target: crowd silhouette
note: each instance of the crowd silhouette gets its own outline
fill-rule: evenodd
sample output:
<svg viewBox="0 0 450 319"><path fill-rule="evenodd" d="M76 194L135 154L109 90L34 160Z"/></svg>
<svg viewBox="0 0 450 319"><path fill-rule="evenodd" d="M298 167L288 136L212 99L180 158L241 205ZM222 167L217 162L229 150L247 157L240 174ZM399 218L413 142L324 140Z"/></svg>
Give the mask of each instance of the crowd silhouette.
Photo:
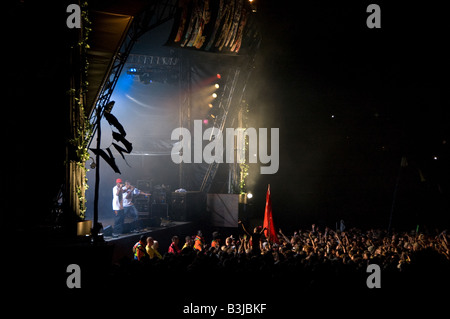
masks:
<svg viewBox="0 0 450 319"><path fill-rule="evenodd" d="M402 287L414 287L429 288L437 286L448 280L447 272L450 268L449 236L446 231L429 233L403 232L388 233L384 230L374 229L364 231L355 228L345 231L333 230L327 227L321 230L313 224L311 229L295 231L291 234L285 234L280 228L276 242L267 240L262 232L259 242L252 242L252 237L244 233L237 238L230 236L222 236L216 231L208 241L201 235L201 231L194 237L187 236L184 243L178 244L178 236L174 236L170 247L158 253L159 257L150 258L148 255L133 259L130 247L130 258L125 258L113 267L111 275L114 281L119 281L127 286L151 284L156 277L164 282L171 283L185 281L197 286L204 284L206 289L211 282L224 284L239 280L259 284L265 281L275 285L288 281L299 291L307 292L332 287L339 287L356 291L368 290L366 283L368 265L375 264L380 267L382 275L382 287L385 291ZM141 238L142 245L146 244L146 238ZM255 227L255 232L263 230Z"/></svg>

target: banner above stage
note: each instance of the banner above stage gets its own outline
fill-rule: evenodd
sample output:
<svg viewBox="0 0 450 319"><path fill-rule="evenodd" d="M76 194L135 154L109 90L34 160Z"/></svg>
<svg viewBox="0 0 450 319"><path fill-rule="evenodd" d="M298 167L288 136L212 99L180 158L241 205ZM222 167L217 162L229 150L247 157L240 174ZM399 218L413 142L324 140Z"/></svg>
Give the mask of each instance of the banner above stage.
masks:
<svg viewBox="0 0 450 319"><path fill-rule="evenodd" d="M179 0L172 30L166 45L208 52L212 52L226 54L246 54L259 43L259 36L257 30L254 12L256 11L247 0Z"/></svg>

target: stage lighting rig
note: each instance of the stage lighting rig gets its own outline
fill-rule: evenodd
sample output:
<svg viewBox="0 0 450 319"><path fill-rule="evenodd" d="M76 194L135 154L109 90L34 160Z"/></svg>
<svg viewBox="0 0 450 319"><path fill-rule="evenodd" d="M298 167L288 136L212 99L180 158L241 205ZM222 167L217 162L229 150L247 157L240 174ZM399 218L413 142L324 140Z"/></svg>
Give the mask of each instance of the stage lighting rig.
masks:
<svg viewBox="0 0 450 319"><path fill-rule="evenodd" d="M144 73L140 75L139 76L139 80L144 84L149 84L153 82L153 81L149 73Z"/></svg>
<svg viewBox="0 0 450 319"><path fill-rule="evenodd" d="M127 74L132 75L137 75L138 73L138 72L137 68L133 67L130 67L129 69L128 67Z"/></svg>

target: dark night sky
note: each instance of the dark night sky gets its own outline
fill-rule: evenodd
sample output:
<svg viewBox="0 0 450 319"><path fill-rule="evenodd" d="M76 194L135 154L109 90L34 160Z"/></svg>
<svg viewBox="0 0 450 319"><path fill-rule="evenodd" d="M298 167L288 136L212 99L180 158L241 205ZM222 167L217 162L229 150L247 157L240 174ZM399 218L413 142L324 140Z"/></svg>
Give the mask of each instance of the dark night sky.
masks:
<svg viewBox="0 0 450 319"><path fill-rule="evenodd" d="M280 169L276 175L257 176L254 166L250 171L252 178L248 185L253 187L255 211L263 210L266 185L271 183L275 219L283 228L295 222L305 227L309 222L331 223L340 218L346 219L350 225L377 223L386 226L401 157L406 155L409 165L401 175L395 221L408 220L407 227L426 217L431 221L443 221L443 210L448 212L449 178L448 150L449 146L448 75L448 48L444 47L448 37L445 13L436 0L419 5L408 2L376 1L381 7L381 29L367 29L366 24L368 1L310 1L303 3L258 0L258 14L263 39L248 89L252 118L251 127L280 127ZM15 156L10 171L16 187L24 188L35 176L40 176L43 187L42 192L32 198L51 197L58 185L64 155L56 145L63 145L61 130L64 123L41 116L47 114L62 116L61 103L64 98L63 84L57 77L63 75L66 31L64 25L66 15L63 5L36 6L27 1L17 1L14 8L8 9L12 32L9 42L12 53L7 74L11 80L8 100L16 100L25 112L16 113L17 108L10 108L6 116L15 127L9 140ZM419 168L427 181L420 183Z"/></svg>

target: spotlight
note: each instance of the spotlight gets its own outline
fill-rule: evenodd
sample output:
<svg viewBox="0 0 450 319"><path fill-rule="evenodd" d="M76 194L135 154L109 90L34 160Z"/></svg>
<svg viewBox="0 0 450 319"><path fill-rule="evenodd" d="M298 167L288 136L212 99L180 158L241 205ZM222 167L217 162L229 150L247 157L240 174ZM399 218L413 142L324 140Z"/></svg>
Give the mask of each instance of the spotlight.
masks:
<svg viewBox="0 0 450 319"><path fill-rule="evenodd" d="M249 192L248 194L247 192L247 198L250 199L253 197L253 194Z"/></svg>
<svg viewBox="0 0 450 319"><path fill-rule="evenodd" d="M212 96L213 98L217 98L217 94L215 93L213 93Z"/></svg>
<svg viewBox="0 0 450 319"><path fill-rule="evenodd" d="M211 118L215 119L216 117L214 114L210 114Z"/></svg>
<svg viewBox="0 0 450 319"><path fill-rule="evenodd" d="M211 103L208 104L209 108L213 108L213 104Z"/></svg>
<svg viewBox="0 0 450 319"><path fill-rule="evenodd" d="M218 90L220 86L217 82L215 85L216 90L217 88Z"/></svg>

